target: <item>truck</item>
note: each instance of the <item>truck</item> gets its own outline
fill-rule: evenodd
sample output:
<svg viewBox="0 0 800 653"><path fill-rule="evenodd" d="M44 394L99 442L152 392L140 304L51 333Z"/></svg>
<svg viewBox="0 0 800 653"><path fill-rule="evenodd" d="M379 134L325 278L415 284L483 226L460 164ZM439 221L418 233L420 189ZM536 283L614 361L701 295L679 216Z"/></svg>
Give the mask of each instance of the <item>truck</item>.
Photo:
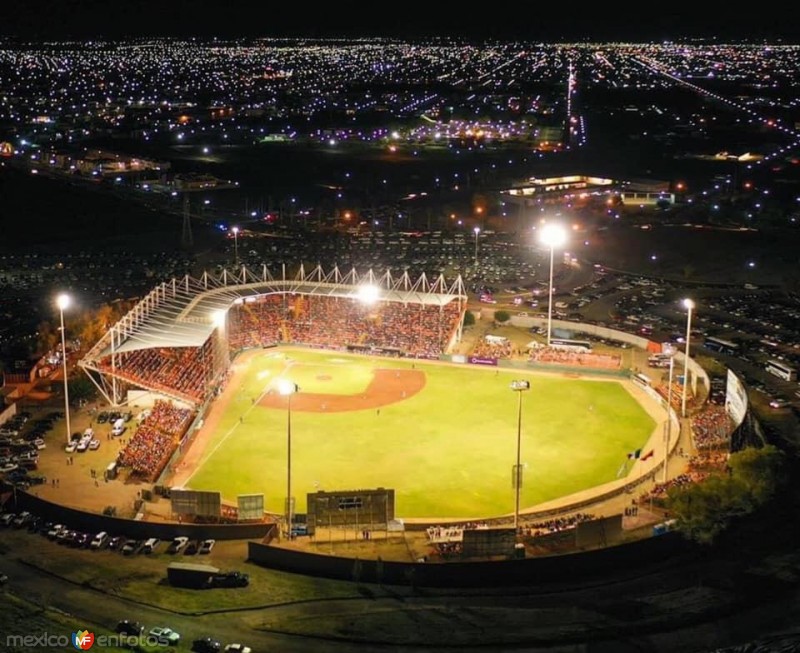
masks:
<svg viewBox="0 0 800 653"><path fill-rule="evenodd" d="M210 582L212 577L220 574L220 569L209 565L190 563L172 562L168 564L167 575L169 582L172 586L196 589L204 589L210 586Z"/></svg>
<svg viewBox="0 0 800 653"><path fill-rule="evenodd" d="M232 571L224 572L217 568L209 565L190 563L173 562L168 565L167 572L169 581L172 586L196 589L227 588L245 587L249 585L249 575L238 571Z"/></svg>

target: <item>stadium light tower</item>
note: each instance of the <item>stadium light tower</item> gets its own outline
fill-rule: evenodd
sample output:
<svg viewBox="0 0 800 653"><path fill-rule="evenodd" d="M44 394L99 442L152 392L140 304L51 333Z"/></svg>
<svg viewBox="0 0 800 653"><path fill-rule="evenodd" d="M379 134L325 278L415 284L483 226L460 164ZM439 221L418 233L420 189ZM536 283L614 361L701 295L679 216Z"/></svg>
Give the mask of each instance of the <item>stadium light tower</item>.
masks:
<svg viewBox="0 0 800 653"><path fill-rule="evenodd" d="M668 477L668 468L669 445L671 437L672 394L674 364L674 357L672 354L669 359L669 369L667 407L667 421L664 438L665 442L664 464L663 477L663 483L667 483Z"/></svg>
<svg viewBox="0 0 800 653"><path fill-rule="evenodd" d="M67 365L67 355L65 341L64 312L71 304L71 296L62 293L58 295L56 302L60 315L63 372L64 380L64 394L66 427L66 441L69 445L71 438L71 432L68 388Z"/></svg>
<svg viewBox="0 0 800 653"><path fill-rule="evenodd" d="M479 235L481 231L480 226L475 226L473 230L475 237L475 254L474 258L476 267L478 264L478 253Z"/></svg>
<svg viewBox="0 0 800 653"><path fill-rule="evenodd" d="M688 385L688 371L690 352L691 323L692 319L692 313L696 303L692 300L687 298L682 301L683 305L687 310L687 327L685 343L685 359L683 385L682 400L682 407L681 411L682 417L686 416L687 393Z"/></svg>
<svg viewBox="0 0 800 653"><path fill-rule="evenodd" d="M288 379L282 379L278 381L277 388L279 395L287 397L287 490L286 509L287 539L291 539L292 510L291 459L291 453L292 449L291 440L291 404L292 396L299 391L299 387L295 383Z"/></svg>
<svg viewBox="0 0 800 653"><path fill-rule="evenodd" d="M380 288L374 285L369 284L365 285L359 286L358 291L358 300L367 305L375 304L380 299Z"/></svg>
<svg viewBox="0 0 800 653"><path fill-rule="evenodd" d="M235 259L235 264L239 265L238 264L238 239L239 227L235 225L232 230L234 237Z"/></svg>
<svg viewBox="0 0 800 653"><path fill-rule="evenodd" d="M521 453L522 399L522 394L530 389L530 382L526 380L515 380L510 383L510 388L514 391L518 393L518 409L517 432L516 462L512 476L512 480L515 488L515 501L514 524L515 532L518 531L520 506L520 493L522 482Z"/></svg>
<svg viewBox="0 0 800 653"><path fill-rule="evenodd" d="M552 330L552 315L554 286L553 282L554 272L554 251L556 247L561 247L566 243L567 237L567 233L564 227L558 224L546 224L542 229L540 233L540 241L546 246L550 248L549 296L548 305L547 340L547 345L550 346Z"/></svg>

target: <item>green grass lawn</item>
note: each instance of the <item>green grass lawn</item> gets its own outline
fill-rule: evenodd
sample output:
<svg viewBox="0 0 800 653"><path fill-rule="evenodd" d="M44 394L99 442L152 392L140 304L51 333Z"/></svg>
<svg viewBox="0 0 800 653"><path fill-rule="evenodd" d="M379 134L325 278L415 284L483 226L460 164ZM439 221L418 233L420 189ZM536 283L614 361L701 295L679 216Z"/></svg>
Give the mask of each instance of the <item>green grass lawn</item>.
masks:
<svg viewBox="0 0 800 653"><path fill-rule="evenodd" d="M423 391L401 402L375 409L334 413L292 412L292 488L300 513L306 510L305 494L320 489L330 491L382 487L396 489L396 513L402 517L458 517L489 516L513 512L514 495L511 474L516 454L517 428L517 394L509 389L510 380L521 376L520 372L413 363L427 375ZM656 424L618 381L592 381L523 373L531 382L531 390L522 396L522 462L525 467L521 504L526 507L614 480L628 452L644 446ZM213 435L203 461L187 485L193 489L220 490L224 498L235 501L238 494L264 493L267 511L282 512L286 486L287 434L285 409L270 409L252 403L276 377L287 377L299 384L302 392L359 392L366 386L375 367L409 369L413 362L348 356L333 352L287 351L290 361L272 351L252 359L237 383L241 385ZM318 381L317 376L331 376L332 380Z"/></svg>

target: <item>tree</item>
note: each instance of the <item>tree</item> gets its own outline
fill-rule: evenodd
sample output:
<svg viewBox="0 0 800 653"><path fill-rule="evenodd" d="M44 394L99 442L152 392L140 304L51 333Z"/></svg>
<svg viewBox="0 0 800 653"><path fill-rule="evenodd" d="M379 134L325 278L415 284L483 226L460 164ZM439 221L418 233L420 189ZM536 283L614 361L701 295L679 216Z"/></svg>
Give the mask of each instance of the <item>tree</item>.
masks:
<svg viewBox="0 0 800 653"><path fill-rule="evenodd" d="M788 479L785 457L782 451L771 445L760 448L749 448L731 455L728 464L728 474L722 472L712 476L699 483L673 487L668 493L667 507L678 519L682 533L689 539L708 545L735 519L752 513L775 496L780 488Z"/></svg>
<svg viewBox="0 0 800 653"><path fill-rule="evenodd" d="M494 316L495 321L499 323L504 323L509 321L511 317L510 312L503 310L496 310Z"/></svg>
<svg viewBox="0 0 800 653"><path fill-rule="evenodd" d="M58 330L54 325L47 321L41 321L37 327L37 348L38 352L43 353L50 351L56 348L60 340Z"/></svg>
<svg viewBox="0 0 800 653"><path fill-rule="evenodd" d="M768 445L761 448L748 448L736 453L732 454L728 463L733 477L739 479L746 484L756 503L760 505L770 500L787 480L787 472L785 454L773 445Z"/></svg>
<svg viewBox="0 0 800 653"><path fill-rule="evenodd" d="M463 326L466 327L473 326L476 322L474 314L469 310L464 313Z"/></svg>
<svg viewBox="0 0 800 653"><path fill-rule="evenodd" d="M749 494L744 484L730 477L720 475L710 477L700 483L672 488L668 494L668 505L671 512L676 515L682 532L687 538L702 544L711 544L721 532L727 528L731 519L736 516L747 514L752 511L753 506L749 503Z"/></svg>
<svg viewBox="0 0 800 653"><path fill-rule="evenodd" d="M82 401L87 401L95 395L96 389L89 379L82 375L74 378L68 381L68 388L70 403L79 403Z"/></svg>

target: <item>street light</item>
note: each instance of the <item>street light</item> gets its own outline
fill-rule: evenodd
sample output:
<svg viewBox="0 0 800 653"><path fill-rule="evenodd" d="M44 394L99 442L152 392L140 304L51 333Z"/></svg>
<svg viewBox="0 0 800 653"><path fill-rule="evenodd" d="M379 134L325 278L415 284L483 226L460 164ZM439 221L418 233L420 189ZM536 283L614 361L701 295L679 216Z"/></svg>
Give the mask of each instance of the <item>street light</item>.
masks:
<svg viewBox="0 0 800 653"><path fill-rule="evenodd" d="M685 359L683 385L682 400L682 407L681 411L682 417L686 417L686 410L688 383L688 369L690 353L690 344L691 328L692 312L695 307L695 302L688 298L683 300L683 305L687 310L687 327L685 343Z"/></svg>
<svg viewBox="0 0 800 653"><path fill-rule="evenodd" d="M512 480L515 488L515 501L514 524L515 532L519 531L518 530L520 505L520 491L522 483L521 452L521 436L522 414L522 392L530 390L530 382L526 380L515 380L510 383L510 388L514 391L518 393L518 405L517 438L516 462L512 476Z"/></svg>
<svg viewBox="0 0 800 653"><path fill-rule="evenodd" d="M71 299L69 295L63 293L57 296L56 302L60 315L63 372L64 382L64 394L65 408L67 444L69 444L71 440L70 411L69 410L68 384L67 371L67 355L65 341L64 312L71 304Z"/></svg>
<svg viewBox="0 0 800 653"><path fill-rule="evenodd" d="M293 382L287 379L280 379L277 384L278 393L282 396L287 397L287 488L286 511L287 539L291 539L292 517L291 464L291 400L292 396L299 391L299 387Z"/></svg>
<svg viewBox="0 0 800 653"><path fill-rule="evenodd" d="M480 227L476 226L473 230L475 235L475 264L477 267L478 261L478 241L479 235L481 231Z"/></svg>
<svg viewBox="0 0 800 653"><path fill-rule="evenodd" d="M235 225L232 229L233 235L234 233L235 255L235 263L238 264L238 239L239 227Z"/></svg>
<svg viewBox="0 0 800 653"><path fill-rule="evenodd" d="M540 233L540 241L546 246L550 248L549 300L548 305L547 344L549 347L551 343L553 297L554 287L553 283L554 269L554 251L556 247L562 246L566 243L567 237L567 233L564 227L558 224L547 224L542 229Z"/></svg>
<svg viewBox="0 0 800 653"><path fill-rule="evenodd" d="M672 403L672 393L674 362L674 356L670 354L669 363L669 369L667 405L667 422L665 434L665 449L664 460L663 483L666 483L668 479L668 463L669 445L671 437L671 425Z"/></svg>

